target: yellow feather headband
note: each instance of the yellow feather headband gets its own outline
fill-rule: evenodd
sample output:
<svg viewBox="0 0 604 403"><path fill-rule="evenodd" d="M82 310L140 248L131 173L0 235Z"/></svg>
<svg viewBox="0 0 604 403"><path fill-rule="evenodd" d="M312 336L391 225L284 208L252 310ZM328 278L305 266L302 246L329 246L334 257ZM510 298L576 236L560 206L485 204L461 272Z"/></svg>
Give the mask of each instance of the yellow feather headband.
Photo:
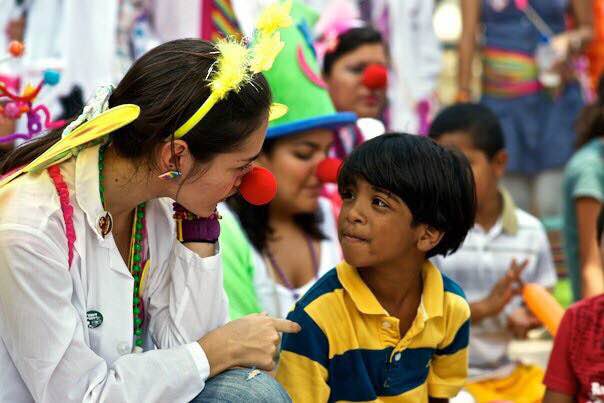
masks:
<svg viewBox="0 0 604 403"><path fill-rule="evenodd" d="M269 6L262 12L257 23L256 29L258 37L254 46L249 49L241 42L230 39L221 40L217 42L216 47L219 54L215 67L209 74L211 78L210 86L211 92L209 96L197 111L180 127L174 133L175 138L181 138L197 125L216 103L224 98L231 91L237 91L252 79L253 75L270 69L274 61L284 46L278 30L290 26L293 22L290 13L292 5L292 0L288 0L283 3L276 3ZM284 115L288 109L283 105L273 104L270 111L269 119L274 120Z"/></svg>

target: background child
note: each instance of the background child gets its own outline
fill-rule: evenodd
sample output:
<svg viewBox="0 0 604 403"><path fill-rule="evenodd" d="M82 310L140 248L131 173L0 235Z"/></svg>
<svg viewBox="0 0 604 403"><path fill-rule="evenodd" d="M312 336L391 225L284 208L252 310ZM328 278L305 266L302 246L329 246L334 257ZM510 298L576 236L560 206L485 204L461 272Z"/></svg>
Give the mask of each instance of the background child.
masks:
<svg viewBox="0 0 604 403"><path fill-rule="evenodd" d="M488 108L477 104L460 104L444 109L434 120L429 135L443 146L458 149L466 155L472 167L476 184L477 206L476 222L464 243L456 253L435 262L440 269L460 284L466 293L472 313L472 339L470 343L470 379L474 382L467 387L479 402L501 399L532 401L542 398L543 390L541 383L543 372L538 367L517 365L511 362L507 356L508 346L513 337L524 338L529 329L540 325L521 303L519 297L513 298L519 288L519 280L538 283L546 287L552 287L557 281L549 244L543 226L536 218L517 208L507 191L500 187L499 182L505 171L507 159L501 127L497 118Z"/></svg>
<svg viewBox="0 0 604 403"><path fill-rule="evenodd" d="M604 204L604 75L597 88L598 97L596 101L583 109L577 122L578 149L566 166L563 185L563 204L564 220L563 231L566 262L575 300L598 295L604 292L604 267L600 259L596 237L594 223L600 210Z"/></svg>
<svg viewBox="0 0 604 403"><path fill-rule="evenodd" d="M469 164L463 156L446 150L427 138L403 134L388 134L373 139L359 146L344 164L339 177L339 190L344 201L338 224L339 237L346 261L320 279L296 305L288 318L300 324L303 330L296 336L284 335L277 378L285 387L295 402L356 401L378 401L394 399L399 402L437 401L455 396L465 382L467 371L467 347L469 335L469 307L459 286L439 272L427 259L433 255L450 253L458 248L472 225L475 211L474 185Z"/></svg>
<svg viewBox="0 0 604 403"><path fill-rule="evenodd" d="M547 388L543 403L553 403L590 402L597 403L604 402L604 293L598 296L584 300L570 307L566 312L562 320L557 333L544 381ZM599 246L600 258L604 261L604 207L600 212L597 224L597 239Z"/></svg>

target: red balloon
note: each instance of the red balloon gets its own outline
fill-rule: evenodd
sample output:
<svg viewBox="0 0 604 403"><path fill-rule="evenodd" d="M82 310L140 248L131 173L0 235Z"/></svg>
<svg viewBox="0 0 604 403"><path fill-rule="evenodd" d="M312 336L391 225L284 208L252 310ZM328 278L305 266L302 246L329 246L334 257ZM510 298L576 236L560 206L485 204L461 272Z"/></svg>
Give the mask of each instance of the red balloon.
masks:
<svg viewBox="0 0 604 403"><path fill-rule="evenodd" d="M252 170L243 177L242 182L239 188L239 191L243 198L249 203L253 205L263 205L272 201L276 194L277 188L277 183L273 174L268 170L262 167L254 166Z"/></svg>
<svg viewBox="0 0 604 403"><path fill-rule="evenodd" d="M323 183L336 183L338 177L339 171L343 163L343 161L337 158L325 158L317 167L317 172L316 174L319 180Z"/></svg>
<svg viewBox="0 0 604 403"><path fill-rule="evenodd" d="M363 73L362 82L367 88L375 90L378 89L382 89L387 86L388 72L387 68L380 64L369 64L365 69Z"/></svg>

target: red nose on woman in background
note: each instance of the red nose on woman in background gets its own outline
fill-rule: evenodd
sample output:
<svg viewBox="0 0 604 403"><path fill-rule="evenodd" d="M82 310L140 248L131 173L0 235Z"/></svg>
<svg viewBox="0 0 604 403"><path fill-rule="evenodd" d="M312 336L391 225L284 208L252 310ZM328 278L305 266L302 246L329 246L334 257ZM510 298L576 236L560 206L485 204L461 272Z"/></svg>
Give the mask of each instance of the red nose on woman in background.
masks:
<svg viewBox="0 0 604 403"><path fill-rule="evenodd" d="M363 74L362 81L363 85L372 90L382 89L386 88L387 84L388 76L388 71L385 65L378 64L370 64L364 69Z"/></svg>
<svg viewBox="0 0 604 403"><path fill-rule="evenodd" d="M335 158L326 158L317 166L317 170L316 174L319 180L323 183L336 183L339 172L343 162L341 159Z"/></svg>

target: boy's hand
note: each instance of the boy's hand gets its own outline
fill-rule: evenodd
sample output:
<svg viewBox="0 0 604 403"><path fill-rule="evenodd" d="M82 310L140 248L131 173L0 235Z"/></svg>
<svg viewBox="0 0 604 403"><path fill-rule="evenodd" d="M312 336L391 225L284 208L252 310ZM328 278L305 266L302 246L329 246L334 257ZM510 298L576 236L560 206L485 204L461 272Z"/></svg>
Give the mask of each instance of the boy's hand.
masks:
<svg viewBox="0 0 604 403"><path fill-rule="evenodd" d="M505 275L495 284L487 298L487 302L490 307L492 317L493 316L499 314L514 296L520 294L522 285L520 277L521 274L528 264L528 260L524 260L519 264L513 259Z"/></svg>
<svg viewBox="0 0 604 403"><path fill-rule="evenodd" d="M522 284L520 277L521 274L528 264L528 260L524 260L519 264L513 259L507 272L493 287L487 297L480 301L470 304L472 315L472 322L479 323L482 319L498 315L505 307L513 297L521 292Z"/></svg>
<svg viewBox="0 0 604 403"><path fill-rule="evenodd" d="M525 307L520 307L517 309L508 316L508 327L513 333L515 338L520 339L525 339L529 330L539 327L541 325L538 319Z"/></svg>

